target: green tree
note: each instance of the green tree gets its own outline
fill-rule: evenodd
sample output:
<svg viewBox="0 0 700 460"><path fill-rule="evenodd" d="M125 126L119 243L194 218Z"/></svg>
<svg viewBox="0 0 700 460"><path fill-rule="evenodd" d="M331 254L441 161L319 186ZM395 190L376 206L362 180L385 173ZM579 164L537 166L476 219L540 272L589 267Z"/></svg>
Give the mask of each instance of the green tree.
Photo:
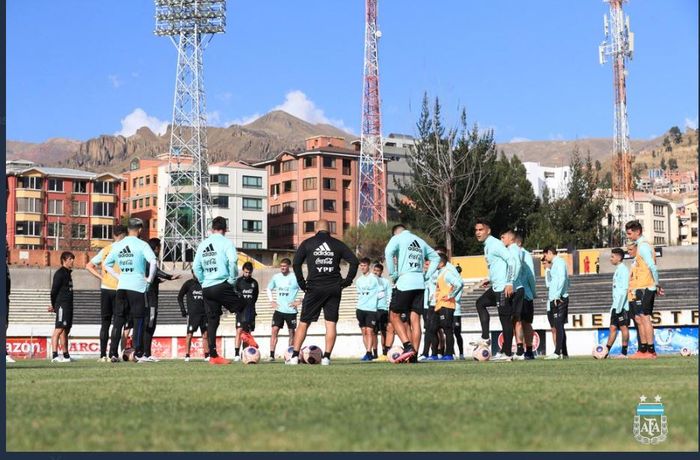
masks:
<svg viewBox="0 0 700 460"><path fill-rule="evenodd" d="M669 130L669 134L670 134L672 139L675 144L680 144L682 140L682 133L678 126L674 126Z"/></svg>
<svg viewBox="0 0 700 460"><path fill-rule="evenodd" d="M601 162L598 160L596 160L595 163L595 170L598 172L600 172L602 168Z"/></svg>
<svg viewBox="0 0 700 460"><path fill-rule="evenodd" d="M673 171L678 169L678 164L677 159L673 158L669 158L668 164L668 168Z"/></svg>
<svg viewBox="0 0 700 460"><path fill-rule="evenodd" d="M665 171L666 171L667 167L667 164L665 158L662 157L660 165L660 168Z"/></svg>
<svg viewBox="0 0 700 460"><path fill-rule="evenodd" d="M527 221L528 232L525 242L525 246L530 249L542 249L548 245L558 245L557 231L553 224L555 217L549 190L545 188L542 198L537 200L535 207L534 212L528 216Z"/></svg>
<svg viewBox="0 0 700 460"><path fill-rule="evenodd" d="M359 257L367 257L374 261L380 261L384 260L384 251L388 242L391 237L391 229L395 223L391 222L389 223L369 223L364 226L352 227L348 228L343 236L343 240L350 248L354 249ZM435 244L434 240L428 235L421 231L416 229L411 229L412 232L423 239L432 246Z"/></svg>

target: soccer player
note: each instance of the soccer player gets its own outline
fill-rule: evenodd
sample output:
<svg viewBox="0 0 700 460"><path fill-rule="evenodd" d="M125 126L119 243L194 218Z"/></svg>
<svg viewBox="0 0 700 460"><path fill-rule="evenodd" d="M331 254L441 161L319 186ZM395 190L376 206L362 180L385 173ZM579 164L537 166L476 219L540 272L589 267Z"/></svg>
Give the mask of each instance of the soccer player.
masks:
<svg viewBox="0 0 700 460"><path fill-rule="evenodd" d="M9 325L9 308L10 302L11 282L9 266L9 245L6 239L6 339L7 337L7 332ZM9 354L6 348L6 363L15 363L15 361Z"/></svg>
<svg viewBox="0 0 700 460"><path fill-rule="evenodd" d="M449 262L446 253L439 253L440 261L438 268L439 269L435 293L435 323L444 331L445 337L445 348L444 353L441 359L448 361L454 360L454 333L453 329L454 321L454 312L457 304L456 299L463 288L463 282L461 276L456 275L456 270L446 267Z"/></svg>
<svg viewBox="0 0 700 460"><path fill-rule="evenodd" d="M654 249L642 234L642 224L636 220L627 223L625 227L627 238L636 243L637 251L632 270L632 278L630 282L630 288L639 304L635 312L635 319L641 339L641 347L630 359L652 359L656 358L653 327L651 321L656 294L665 295L659 284L659 278Z"/></svg>
<svg viewBox="0 0 700 460"><path fill-rule="evenodd" d="M118 280L113 327L110 348L110 360L114 363L119 362L118 349L122 332L122 328L131 315L134 323L135 361L140 362L151 362L143 359L144 355L144 335L147 324L147 319L146 291L156 276L157 268L157 259L149 244L139 238L143 228L143 221L138 218L130 218L128 224L128 236L112 245L112 249L103 263L103 267L114 277ZM120 270L118 274L114 268L116 264Z"/></svg>
<svg viewBox="0 0 700 460"><path fill-rule="evenodd" d="M194 258L193 267L195 275L203 287L203 295L207 317L207 326L210 358L209 363L215 365L231 364L229 360L219 356L216 347L216 335L220 322L220 318L223 313L222 307L226 308L230 313L238 313L242 312L246 304L240 293L235 288L238 271L237 262L238 256L232 241L225 237L227 226L226 219L218 215L212 221L211 235L199 244ZM242 340L252 346L258 346L250 333L242 331L241 336Z"/></svg>
<svg viewBox="0 0 700 460"><path fill-rule="evenodd" d="M438 356L439 340L438 332L439 324L437 324L435 308L436 303L435 294L439 269L434 271L431 277L425 281L425 286L423 308L424 344L423 353L418 357L418 361L429 360L436 360L442 357L442 355ZM425 260L423 269L427 274L430 264L430 260ZM432 353L429 357L429 355L432 348Z"/></svg>
<svg viewBox="0 0 700 460"><path fill-rule="evenodd" d="M509 272L509 278L513 277L513 293L510 299L513 315L513 325L514 335L517 339L517 331L522 332L522 315L524 307L525 297L525 285L527 282L527 269L524 264L523 253L520 247L515 241L515 233L511 228L501 234L501 240L506 246L511 256L508 269L513 272L512 276ZM516 354L513 359L520 360L524 360L524 348L521 340L516 349ZM513 335L508 342L512 345ZM504 333L504 346L507 339Z"/></svg>
<svg viewBox="0 0 700 460"><path fill-rule="evenodd" d="M380 286L377 278L375 274L370 272L370 259L365 257L359 260L359 268L361 275L355 280L355 284L358 296L358 303L356 311L356 315L361 331L366 352L360 361L371 361L374 359L373 350L373 337L377 322L377 310L378 294L380 290Z"/></svg>
<svg viewBox="0 0 700 460"><path fill-rule="evenodd" d="M255 329L256 305L259 294L259 287L258 283L252 276L254 266L249 260L242 265L242 276L237 279L236 284L236 288L243 298L245 306L241 312L236 314L236 336L235 343L236 347L234 361L240 361L240 348L243 341L245 346L251 345L244 341L242 336L244 332L250 335Z"/></svg>
<svg viewBox="0 0 700 460"><path fill-rule="evenodd" d="M190 358L191 342L193 335L197 330L201 330L203 352L205 361L209 359L209 350L208 345L206 316L201 285L192 271L192 278L184 283L178 293L178 303L183 317L188 317L188 322L186 340L186 349L185 362L189 362ZM186 307L184 301L186 297Z"/></svg>
<svg viewBox="0 0 700 460"><path fill-rule="evenodd" d="M556 344L554 353L550 354L544 358L548 360L561 359L568 356L566 341L565 324L568 323L568 312L569 296L568 292L569 282L566 261L557 255L556 250L552 245L544 249L544 256L551 265L550 273L551 277L548 293L549 310L548 315L550 326L556 328Z"/></svg>
<svg viewBox="0 0 700 460"><path fill-rule="evenodd" d="M610 312L610 330L605 358L607 358L610 351L616 339L618 328L622 334L622 351L621 358L627 358L629 335L629 326L630 320L629 315L628 292L629 288L630 272L623 262L625 253L621 248L614 248L611 252L610 261L612 265L617 267L613 276L612 293L612 304Z"/></svg>
<svg viewBox="0 0 700 460"><path fill-rule="evenodd" d="M389 321L389 302L391 297L392 291L391 285L388 280L382 277L384 266L380 263L374 263L373 272L377 277L380 288L378 295L377 310L377 325L373 339L375 345L373 352L377 349L377 334L380 334L382 346L382 356L375 356L380 361L387 361L387 357L388 351L393 344L395 334L393 327Z"/></svg>
<svg viewBox="0 0 700 460"><path fill-rule="evenodd" d="M112 247L111 243L100 250L97 255L90 260L86 267L87 271L101 281L100 298L100 313L101 317L100 338L100 355L99 362L109 362L107 355L107 347L109 338L110 328L114 311L118 281L108 273L103 264ZM127 230L126 226L122 225L116 225L113 229L113 236L114 242L120 241L126 236ZM98 272L97 267L102 265L102 271ZM118 271L118 266L114 271Z"/></svg>
<svg viewBox="0 0 700 460"><path fill-rule="evenodd" d="M488 278L481 283L482 288L489 288L476 300L476 308L480 321L482 332L481 340L472 343L472 345L490 347L491 343L490 336L490 315L486 307L496 306L502 327L504 341L500 352L495 355L491 360L500 361L512 361L513 315L513 306L510 298L513 293L513 285L516 273L510 267L514 264L511 253L501 241L491 235L490 223L484 219L478 219L475 224L475 235L478 241L484 243L484 253L488 268Z"/></svg>
<svg viewBox="0 0 700 460"><path fill-rule="evenodd" d="M556 345L556 329L553 314L550 308L548 298L545 298L546 308L548 321L550 325L550 329L552 336L552 342ZM541 259L541 263L544 271L544 276L545 286L548 291L551 282L551 263L547 261L546 257L543 255Z"/></svg>
<svg viewBox="0 0 700 460"><path fill-rule="evenodd" d="M533 348L533 338L534 332L532 327L532 323L534 319L534 300L536 297L536 281L532 256L526 249L522 248L523 242L523 235L516 233L515 238L515 242L521 249L523 257L523 270L525 270L525 279L524 292L525 296L521 318L521 326L519 331L516 323L516 337L518 341L518 351L516 354L520 352L523 341L525 345L524 360L530 360L535 359Z"/></svg>
<svg viewBox="0 0 700 460"><path fill-rule="evenodd" d="M385 249L385 258L388 272L395 286L390 304L390 320L403 345L404 351L396 361L400 362L409 361L416 362L421 339L421 318L423 310L425 281L431 277L437 268L439 260L438 254L420 238L414 235L401 223L392 228L392 236ZM400 316L403 312L410 318L408 324L403 323ZM426 259L431 260L428 270L424 273L423 267ZM395 256L397 263L393 262Z"/></svg>
<svg viewBox="0 0 700 460"><path fill-rule="evenodd" d="M456 302L454 314L454 321L453 328L456 342L460 352L459 360L464 360L463 341L461 333L461 299L463 292L461 288L455 299ZM462 269L460 265L455 266L448 260L445 267L453 272L455 277L461 279L461 275ZM434 248L436 252L448 255L447 248L444 246L438 246Z"/></svg>
<svg viewBox="0 0 700 460"><path fill-rule="evenodd" d="M60 363L72 361L70 357L68 345L68 337L72 327L73 313L73 292L72 271L75 258L73 253L66 251L60 255L61 267L54 274L50 297L51 299L51 305L48 311L56 313L55 327L52 337L52 362ZM63 356L58 356L59 342L60 340L60 346L63 350Z"/></svg>
<svg viewBox="0 0 700 460"><path fill-rule="evenodd" d="M271 305L275 310L273 314L270 343L270 354L269 361L274 361L279 332L286 323L289 333L289 339L288 346L293 346L295 332L297 325L297 309L301 302L295 299L300 289L295 276L290 273L291 260L287 258L283 258L280 262L280 272L274 275L268 284L266 292ZM273 290L277 298L273 298Z"/></svg>
<svg viewBox="0 0 700 460"><path fill-rule="evenodd" d="M317 223L317 233L300 244L293 261L293 268L299 287L306 292L302 302L302 311L300 317L300 323L294 337L294 350L292 356L285 364L292 365L297 365L299 361L299 353L306 336L309 325L319 319L321 311L323 310L326 328L325 337L325 349L321 365L331 365L330 357L336 340L336 324L338 320L340 302L343 289L351 285L357 272L359 261L350 249L341 241L330 236L328 220L320 219ZM342 278L340 271L340 259L346 261L350 266L346 277ZM307 280L303 278L302 263L307 265Z"/></svg>

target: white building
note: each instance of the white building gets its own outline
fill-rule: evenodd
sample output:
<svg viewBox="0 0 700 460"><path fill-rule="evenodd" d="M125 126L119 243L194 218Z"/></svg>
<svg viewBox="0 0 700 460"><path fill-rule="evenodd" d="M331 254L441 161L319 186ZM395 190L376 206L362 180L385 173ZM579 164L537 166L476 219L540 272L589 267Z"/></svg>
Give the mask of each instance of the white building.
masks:
<svg viewBox="0 0 700 460"><path fill-rule="evenodd" d="M643 234L650 243L656 246L669 246L678 244L678 219L674 207L670 201L664 198L646 193L637 191L634 195L635 203L635 219L641 222L643 229ZM625 200L615 197L611 201L607 215L603 222L604 226L612 225L617 228L623 212Z"/></svg>
<svg viewBox="0 0 700 460"><path fill-rule="evenodd" d="M210 194L212 198L212 217L222 216L227 219L228 230L226 236L233 241L235 246L252 256L256 257L255 250L267 249L267 173L265 169L254 168L235 161L228 161L209 165L210 181ZM158 167L158 211L159 215L165 215L164 205L166 189L169 182L168 167L167 163ZM158 219L158 235L164 235L165 219Z"/></svg>
<svg viewBox="0 0 700 460"><path fill-rule="evenodd" d="M543 166L539 163L531 162L524 162L528 180L531 184L534 192L537 197L542 198L545 187L549 190L550 198L560 198L566 194L568 184L571 174L571 169L569 166L555 167Z"/></svg>
<svg viewBox="0 0 700 460"><path fill-rule="evenodd" d="M678 222L677 240L679 245L697 245L699 241L698 236L698 198L688 198L675 205Z"/></svg>

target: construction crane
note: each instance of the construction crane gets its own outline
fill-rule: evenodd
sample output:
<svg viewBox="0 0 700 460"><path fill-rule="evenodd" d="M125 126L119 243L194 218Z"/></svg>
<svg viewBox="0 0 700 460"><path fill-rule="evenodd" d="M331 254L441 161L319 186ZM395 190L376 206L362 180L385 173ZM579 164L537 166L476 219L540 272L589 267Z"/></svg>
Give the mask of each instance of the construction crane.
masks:
<svg viewBox="0 0 700 460"><path fill-rule="evenodd" d="M634 185L632 168L633 156L630 150L628 117L627 110L626 77L627 77L626 62L632 59L634 48L634 35L630 30L629 16L624 15L622 5L628 0L603 0L609 3L609 16L604 14L604 25L605 39L599 46L599 58L601 65L605 64L609 57L612 62L613 70L614 102L614 122L612 187L613 199L617 199L617 218L616 225L620 234L620 242L624 241L624 226L627 221L634 219L635 215Z"/></svg>
<svg viewBox="0 0 700 460"><path fill-rule="evenodd" d="M385 164L383 154L383 143L381 133L381 116L379 84L378 43L381 33L378 28L377 22L378 0L366 0L365 19L364 62L362 104L361 141L359 176L359 202L358 223L362 226L372 222L386 222L386 209L387 205Z"/></svg>

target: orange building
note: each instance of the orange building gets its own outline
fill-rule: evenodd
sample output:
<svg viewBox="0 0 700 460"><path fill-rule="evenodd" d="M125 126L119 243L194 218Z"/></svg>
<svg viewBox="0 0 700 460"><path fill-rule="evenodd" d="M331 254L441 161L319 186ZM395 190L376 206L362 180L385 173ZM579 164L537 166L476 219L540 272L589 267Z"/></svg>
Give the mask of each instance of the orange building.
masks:
<svg viewBox="0 0 700 460"><path fill-rule="evenodd" d="M157 220L158 212L158 185L159 167L167 164L167 160L153 159L140 159L136 158L131 161L128 172L123 173L124 181L122 191L121 210L122 216L137 217L144 221L144 231L141 238L148 239L158 236Z"/></svg>
<svg viewBox="0 0 700 460"><path fill-rule="evenodd" d="M268 248L277 249L294 249L304 240L316 232L316 222L321 218L329 220L330 233L340 239L348 227L357 225L358 215L358 186L359 154L357 150L348 148L343 137L316 136L306 140L306 149L302 151L283 151L272 159L252 164L256 167L266 168L268 173L268 201L269 205L268 224Z"/></svg>

